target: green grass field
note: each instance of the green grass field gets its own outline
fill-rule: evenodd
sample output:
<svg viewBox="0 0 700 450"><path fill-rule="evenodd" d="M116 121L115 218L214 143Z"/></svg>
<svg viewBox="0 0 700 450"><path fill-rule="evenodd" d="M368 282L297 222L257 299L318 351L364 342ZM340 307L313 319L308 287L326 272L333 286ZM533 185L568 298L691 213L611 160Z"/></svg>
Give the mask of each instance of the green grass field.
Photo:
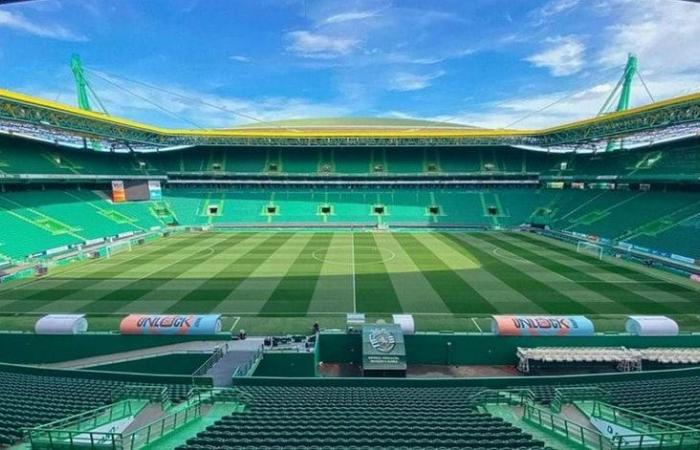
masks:
<svg viewBox="0 0 700 450"><path fill-rule="evenodd" d="M92 329L116 329L120 317L127 313L223 313L227 328L244 328L251 333L305 332L315 320L325 327L343 327L345 312L365 312L372 318L389 318L391 313L415 313L418 330L479 331L488 327L488 315L496 313L521 313L584 314L596 318L598 328L622 330L625 315L633 313L672 315L686 331L700 329L698 310L700 288L680 277L611 258L600 259L578 252L570 245L531 234L511 232L468 233L232 232L228 233L200 232L174 235L100 261L85 262L57 269L45 278L0 286L0 327L22 329L31 327L34 315L49 312L82 312L90 314Z"/></svg>

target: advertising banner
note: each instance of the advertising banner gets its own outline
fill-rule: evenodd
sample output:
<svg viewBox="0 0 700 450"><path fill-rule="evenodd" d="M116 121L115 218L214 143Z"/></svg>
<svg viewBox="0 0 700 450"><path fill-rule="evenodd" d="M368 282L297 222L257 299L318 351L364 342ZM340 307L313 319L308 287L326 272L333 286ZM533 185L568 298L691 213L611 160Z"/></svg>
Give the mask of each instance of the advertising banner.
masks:
<svg viewBox="0 0 700 450"><path fill-rule="evenodd" d="M492 333L503 336L590 336L594 334L595 330L593 323L587 318L583 316L559 316L495 315L492 318Z"/></svg>
<svg viewBox="0 0 700 450"><path fill-rule="evenodd" d="M695 263L695 259L675 254L671 254L671 259L685 263L689 264L693 264Z"/></svg>
<svg viewBox="0 0 700 450"><path fill-rule="evenodd" d="M117 203L126 202L126 195L124 186L124 182L119 180L112 180L112 198L113 202Z"/></svg>
<svg viewBox="0 0 700 450"><path fill-rule="evenodd" d="M86 240L84 243L85 246L90 246L100 244L104 242L106 240L103 238L98 238L94 239Z"/></svg>
<svg viewBox="0 0 700 450"><path fill-rule="evenodd" d="M69 250L69 246L65 244L65 246L58 247L46 250L46 255L50 256L55 254L64 252Z"/></svg>
<svg viewBox="0 0 700 450"><path fill-rule="evenodd" d="M149 180L148 183L148 188L150 196L150 200L162 200L162 192L161 185L160 181L156 180Z"/></svg>
<svg viewBox="0 0 700 450"><path fill-rule="evenodd" d="M120 328L120 334L128 334L173 335L212 335L221 331L221 315L161 315L133 314L126 317L121 321Z"/></svg>
<svg viewBox="0 0 700 450"><path fill-rule="evenodd" d="M633 245L625 242L619 242L618 245L618 247L622 249L627 251L631 251L633 249Z"/></svg>

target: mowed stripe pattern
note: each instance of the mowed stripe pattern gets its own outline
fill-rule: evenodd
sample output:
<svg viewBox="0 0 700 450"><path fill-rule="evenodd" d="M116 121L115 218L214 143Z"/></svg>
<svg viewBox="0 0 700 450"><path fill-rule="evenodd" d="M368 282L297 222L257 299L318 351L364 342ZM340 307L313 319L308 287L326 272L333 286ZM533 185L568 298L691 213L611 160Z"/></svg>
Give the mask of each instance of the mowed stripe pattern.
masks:
<svg viewBox="0 0 700 450"><path fill-rule="evenodd" d="M700 297L700 290L684 280L608 258L601 260L575 251L571 246L539 236L513 232L465 233L230 232L174 235L100 261L83 263L58 270L46 278L0 286L0 310L9 313L76 312L121 314L130 312L207 313L301 316L308 314L358 312L385 314L403 312L420 314L461 315L502 313L605 314L683 314L693 310L693 302Z"/></svg>

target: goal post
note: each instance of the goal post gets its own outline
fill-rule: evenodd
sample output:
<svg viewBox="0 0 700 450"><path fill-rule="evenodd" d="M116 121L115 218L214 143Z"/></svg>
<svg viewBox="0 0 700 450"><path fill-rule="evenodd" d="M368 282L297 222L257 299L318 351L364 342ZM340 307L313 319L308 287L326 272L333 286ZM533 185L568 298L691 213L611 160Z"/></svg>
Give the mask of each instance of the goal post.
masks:
<svg viewBox="0 0 700 450"><path fill-rule="evenodd" d="M577 241L577 252L580 253L588 254L595 257L599 259L603 259L604 253L604 247L598 244L593 243L588 241Z"/></svg>
<svg viewBox="0 0 700 450"><path fill-rule="evenodd" d="M121 252L128 251L132 250L131 240L126 241L118 242L106 246L106 257L109 258L113 255Z"/></svg>

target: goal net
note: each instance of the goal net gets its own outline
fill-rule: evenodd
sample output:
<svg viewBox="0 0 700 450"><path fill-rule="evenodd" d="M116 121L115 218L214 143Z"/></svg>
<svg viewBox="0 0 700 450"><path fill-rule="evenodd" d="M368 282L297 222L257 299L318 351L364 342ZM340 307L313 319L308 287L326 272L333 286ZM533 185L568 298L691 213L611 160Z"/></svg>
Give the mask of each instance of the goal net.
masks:
<svg viewBox="0 0 700 450"><path fill-rule="evenodd" d="M604 252L604 248L600 245L586 241L579 241L577 244L577 253L583 253L588 254L594 256L599 259L603 259Z"/></svg>
<svg viewBox="0 0 700 450"><path fill-rule="evenodd" d="M130 240L114 243L110 245L106 246L106 255L108 258L115 254L126 251L131 251L132 247Z"/></svg>

